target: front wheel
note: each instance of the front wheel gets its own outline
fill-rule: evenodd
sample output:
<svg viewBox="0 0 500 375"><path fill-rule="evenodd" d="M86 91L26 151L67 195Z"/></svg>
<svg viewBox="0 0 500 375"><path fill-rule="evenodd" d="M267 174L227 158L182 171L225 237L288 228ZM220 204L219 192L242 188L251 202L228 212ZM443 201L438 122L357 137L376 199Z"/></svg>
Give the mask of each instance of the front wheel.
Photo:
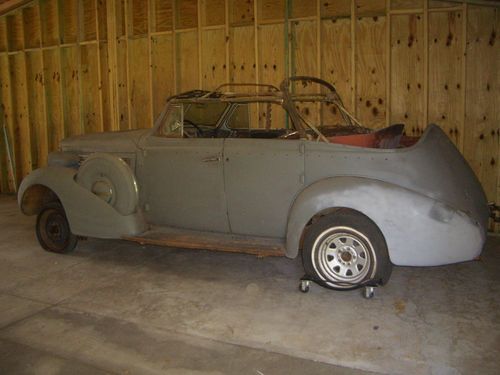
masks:
<svg viewBox="0 0 500 375"><path fill-rule="evenodd" d="M39 242L43 249L51 252L60 253L70 253L76 246L78 241L77 236L71 233L70 227L63 208L60 204L54 203L43 208L37 217L36 234Z"/></svg>
<svg viewBox="0 0 500 375"><path fill-rule="evenodd" d="M340 209L333 213L322 217L307 230L304 239L304 246L302 254L304 267L307 275L322 285L333 289L344 290L354 289L368 284L373 285L382 285L387 282L392 271L392 267L384 237L378 227L366 216L356 211L348 209Z"/></svg>

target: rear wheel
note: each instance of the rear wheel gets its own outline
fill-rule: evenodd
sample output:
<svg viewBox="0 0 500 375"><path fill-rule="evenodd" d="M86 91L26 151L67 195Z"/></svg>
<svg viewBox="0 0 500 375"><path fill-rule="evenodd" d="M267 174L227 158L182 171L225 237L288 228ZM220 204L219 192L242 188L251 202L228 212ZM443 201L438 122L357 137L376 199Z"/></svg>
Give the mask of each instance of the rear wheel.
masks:
<svg viewBox="0 0 500 375"><path fill-rule="evenodd" d="M71 233L70 227L63 208L59 203L53 203L43 208L42 211L38 214L36 228L36 234L41 247L48 251L58 253L67 253L72 251L76 246L78 241L77 236Z"/></svg>
<svg viewBox="0 0 500 375"><path fill-rule="evenodd" d="M379 229L368 217L356 211L348 209L340 209L334 213L322 217L309 228L304 238L303 261L306 274L322 285L330 288L344 290L354 289L364 285L384 285L390 277L392 269L384 237Z"/></svg>

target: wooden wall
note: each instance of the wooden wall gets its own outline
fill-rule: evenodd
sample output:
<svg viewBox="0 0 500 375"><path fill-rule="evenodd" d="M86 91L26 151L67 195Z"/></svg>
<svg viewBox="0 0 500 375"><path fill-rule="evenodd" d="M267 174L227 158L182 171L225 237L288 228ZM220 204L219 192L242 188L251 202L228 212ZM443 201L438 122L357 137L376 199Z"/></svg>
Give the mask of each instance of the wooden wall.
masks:
<svg viewBox="0 0 500 375"><path fill-rule="evenodd" d="M66 136L97 131L150 127L169 95L194 88L212 89L223 82L261 82L277 84L288 74L304 74L320 76L335 83L346 104L367 126L378 128L394 122L406 122L408 134L421 134L428 123L434 122L440 124L470 162L481 181L490 200L500 202L499 155L500 122L499 97L500 92L499 8L456 2L417 0L94 0L37 0L0 18L0 101L11 147L15 173L11 172L4 136L0 133L0 191L9 192L30 170L46 165L48 152L56 150L59 140ZM327 108L325 116L339 116Z"/></svg>

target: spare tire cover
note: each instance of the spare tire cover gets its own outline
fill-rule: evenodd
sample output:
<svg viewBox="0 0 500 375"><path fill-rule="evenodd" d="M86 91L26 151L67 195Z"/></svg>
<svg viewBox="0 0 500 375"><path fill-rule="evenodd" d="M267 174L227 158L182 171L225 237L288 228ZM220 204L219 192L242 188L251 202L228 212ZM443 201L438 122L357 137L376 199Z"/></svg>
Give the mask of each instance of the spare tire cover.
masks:
<svg viewBox="0 0 500 375"><path fill-rule="evenodd" d="M108 203L118 211L121 215L127 215L132 214L136 210L138 203L138 190L136 181L133 173L129 166L120 158L113 155L102 153L95 153L87 158L80 168L76 177L77 183L90 191Z"/></svg>

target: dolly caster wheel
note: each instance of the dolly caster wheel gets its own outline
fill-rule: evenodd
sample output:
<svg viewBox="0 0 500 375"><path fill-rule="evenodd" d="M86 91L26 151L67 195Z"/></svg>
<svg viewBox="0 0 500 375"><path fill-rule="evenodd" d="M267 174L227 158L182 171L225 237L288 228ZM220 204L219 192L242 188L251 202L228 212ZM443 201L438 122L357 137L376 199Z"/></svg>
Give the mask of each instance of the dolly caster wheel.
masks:
<svg viewBox="0 0 500 375"><path fill-rule="evenodd" d="M374 297L375 293L375 287L371 286L365 286L363 292L363 297L366 299L370 299Z"/></svg>
<svg viewBox="0 0 500 375"><path fill-rule="evenodd" d="M310 289L310 285L311 281L309 280L301 280L299 286L299 290L303 293L308 293Z"/></svg>

